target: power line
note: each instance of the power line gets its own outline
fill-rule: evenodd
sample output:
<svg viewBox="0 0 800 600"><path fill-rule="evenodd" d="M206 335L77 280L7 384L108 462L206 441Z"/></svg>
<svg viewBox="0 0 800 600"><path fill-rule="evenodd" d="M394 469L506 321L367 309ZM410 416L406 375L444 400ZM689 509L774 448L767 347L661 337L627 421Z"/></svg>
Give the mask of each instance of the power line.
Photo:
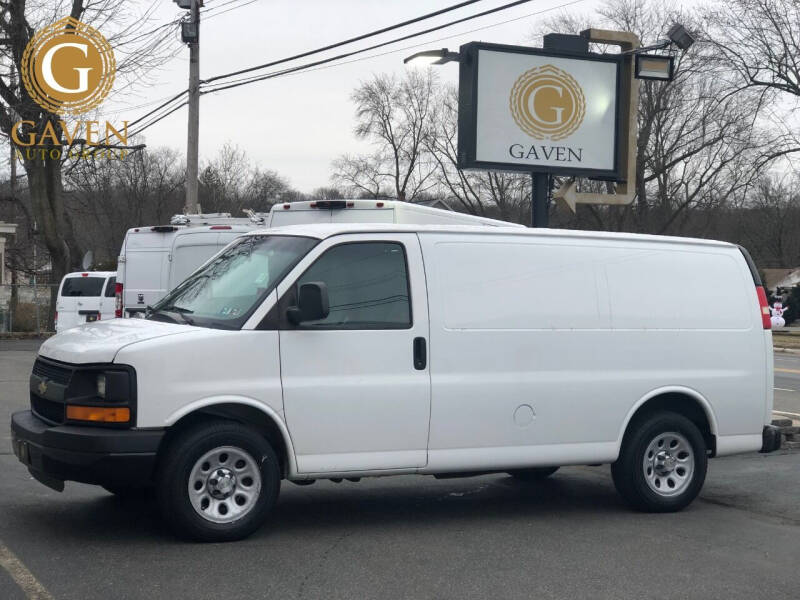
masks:
<svg viewBox="0 0 800 600"><path fill-rule="evenodd" d="M302 72L310 72L332 68L371 59L407 51L418 48L422 46L427 46L480 31L504 25L513 22L550 12L588 1L589 0L571 0L571 1L545 9L503 21L438 38L392 50L387 51L356 58L349 60L308 69Z"/></svg>
<svg viewBox="0 0 800 600"><path fill-rule="evenodd" d="M201 92L209 93L243 85L254 82L300 72L324 69L396 53L421 46L487 29L556 10L587 1L588 0L574 0L552 7L496 23L480 27L448 36L405 47L334 64L320 65L332 62L340 58L362 53L386 45L421 35L502 10L525 3L531 0L519 0L514 2L433 28L360 50L315 62L263 75L254 76ZM169 116L187 104L185 101L177 106L169 106L184 95L188 90L183 90L160 105L134 121L129 123L129 126L136 124L161 111L161 114L155 116L130 135L137 135ZM307 55L318 51L311 51L303 55ZM291 60L284 58L281 62Z"/></svg>
<svg viewBox="0 0 800 600"><path fill-rule="evenodd" d="M367 47L320 60L275 72L243 79L202 91L201 93L207 93L229 89L307 69L359 54L382 47L417 37L461 23L485 16L523 4L530 2L532 0L515 0L515 1L453 21ZM212 78L203 83L208 83L216 78ZM248 72L247 69L238 73Z"/></svg>
<svg viewBox="0 0 800 600"><path fill-rule="evenodd" d="M297 55L239 71L214 77L200 83L205 83L255 70L282 63L321 52L388 31L456 9L479 1L481 0L469 0L459 4L390 26L367 34L363 34L331 45L301 53ZM187 89L180 92L129 124L133 125L164 109L189 91ZM235 0L230 0L213 8L220 8L231 3ZM175 111L168 109L170 114ZM232 8L239 8L240 5Z"/></svg>
<svg viewBox="0 0 800 600"><path fill-rule="evenodd" d="M338 42L333 44L308 51L289 57L224 74L218 75L202 81L200 83L210 83L219 80L267 68L329 50L358 41L394 30L409 25L473 4L482 0L467 0L457 4L377 30Z"/></svg>
<svg viewBox="0 0 800 600"><path fill-rule="evenodd" d="M239 9L244 7L257 1L258 0L246 0L241 3L221 11L211 14L207 14L212 11L232 3L240 0L231 0L223 4L207 10L201 11L204 20L208 20L222 15L231 11Z"/></svg>

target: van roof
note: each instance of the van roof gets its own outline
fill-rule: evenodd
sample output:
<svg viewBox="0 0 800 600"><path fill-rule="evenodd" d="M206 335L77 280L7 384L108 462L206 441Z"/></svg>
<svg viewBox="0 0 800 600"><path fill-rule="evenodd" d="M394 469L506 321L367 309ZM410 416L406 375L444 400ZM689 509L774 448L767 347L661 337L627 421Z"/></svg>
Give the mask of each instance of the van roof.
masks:
<svg viewBox="0 0 800 600"><path fill-rule="evenodd" d="M143 226L128 229L125 236L138 233L160 233L165 235L189 235L202 233L206 233L210 231L223 231L246 232L256 229L264 229L265 226L250 222L244 222L240 223L211 224L171 225Z"/></svg>
<svg viewBox="0 0 800 600"><path fill-rule="evenodd" d="M333 236L351 233L415 233L419 232L494 235L517 235L547 238L570 238L690 244L723 247L734 247L736 245L721 241L693 238L644 234L558 229L521 228L516 226L502 227L491 227L475 225L437 225L354 223L313 224L293 225L250 231L245 235L261 235L270 234L299 235L323 239Z"/></svg>

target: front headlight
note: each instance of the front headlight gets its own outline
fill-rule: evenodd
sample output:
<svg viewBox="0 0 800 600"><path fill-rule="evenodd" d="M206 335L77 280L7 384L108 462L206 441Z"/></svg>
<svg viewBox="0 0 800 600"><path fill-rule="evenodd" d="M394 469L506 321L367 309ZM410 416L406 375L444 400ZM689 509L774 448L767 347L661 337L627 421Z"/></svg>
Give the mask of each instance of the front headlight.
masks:
<svg viewBox="0 0 800 600"><path fill-rule="evenodd" d="M131 366L110 364L75 368L64 395L66 406L65 414L67 423L77 423L86 422L115 427L129 427L135 422L136 390L135 372Z"/></svg>

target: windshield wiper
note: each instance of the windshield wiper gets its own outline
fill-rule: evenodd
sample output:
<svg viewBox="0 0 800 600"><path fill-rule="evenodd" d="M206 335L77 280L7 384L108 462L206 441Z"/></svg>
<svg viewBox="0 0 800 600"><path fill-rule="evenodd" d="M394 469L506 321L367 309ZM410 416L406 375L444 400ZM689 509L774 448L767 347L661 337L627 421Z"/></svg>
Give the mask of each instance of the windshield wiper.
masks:
<svg viewBox="0 0 800 600"><path fill-rule="evenodd" d="M193 319L187 315L192 314L194 311L186 308L174 305L167 305L169 306L160 307L152 312L151 314L156 314L162 312L167 312L177 314L185 322L190 325L194 325L194 319Z"/></svg>

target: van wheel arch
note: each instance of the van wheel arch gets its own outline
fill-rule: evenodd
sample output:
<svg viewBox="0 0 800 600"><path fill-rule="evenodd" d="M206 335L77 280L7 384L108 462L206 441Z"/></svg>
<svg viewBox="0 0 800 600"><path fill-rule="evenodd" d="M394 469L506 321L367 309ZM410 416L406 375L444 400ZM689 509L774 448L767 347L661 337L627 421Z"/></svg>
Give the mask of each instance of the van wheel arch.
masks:
<svg viewBox="0 0 800 600"><path fill-rule="evenodd" d="M711 419L706 407L699 399L688 393L676 391L670 391L657 394L643 402L629 418L624 430L621 445L636 427L654 413L666 411L679 414L687 418L695 424L703 436L710 458L716 455L716 436L713 429Z"/></svg>
<svg viewBox="0 0 800 600"><path fill-rule="evenodd" d="M235 403L221 403L200 408L182 417L169 427L159 447L166 447L170 440L179 435L185 430L203 422L226 420L237 422L254 428L263 435L270 443L278 457L281 468L281 477L286 478L289 472L289 452L286 441L279 426L269 414L252 406Z"/></svg>

